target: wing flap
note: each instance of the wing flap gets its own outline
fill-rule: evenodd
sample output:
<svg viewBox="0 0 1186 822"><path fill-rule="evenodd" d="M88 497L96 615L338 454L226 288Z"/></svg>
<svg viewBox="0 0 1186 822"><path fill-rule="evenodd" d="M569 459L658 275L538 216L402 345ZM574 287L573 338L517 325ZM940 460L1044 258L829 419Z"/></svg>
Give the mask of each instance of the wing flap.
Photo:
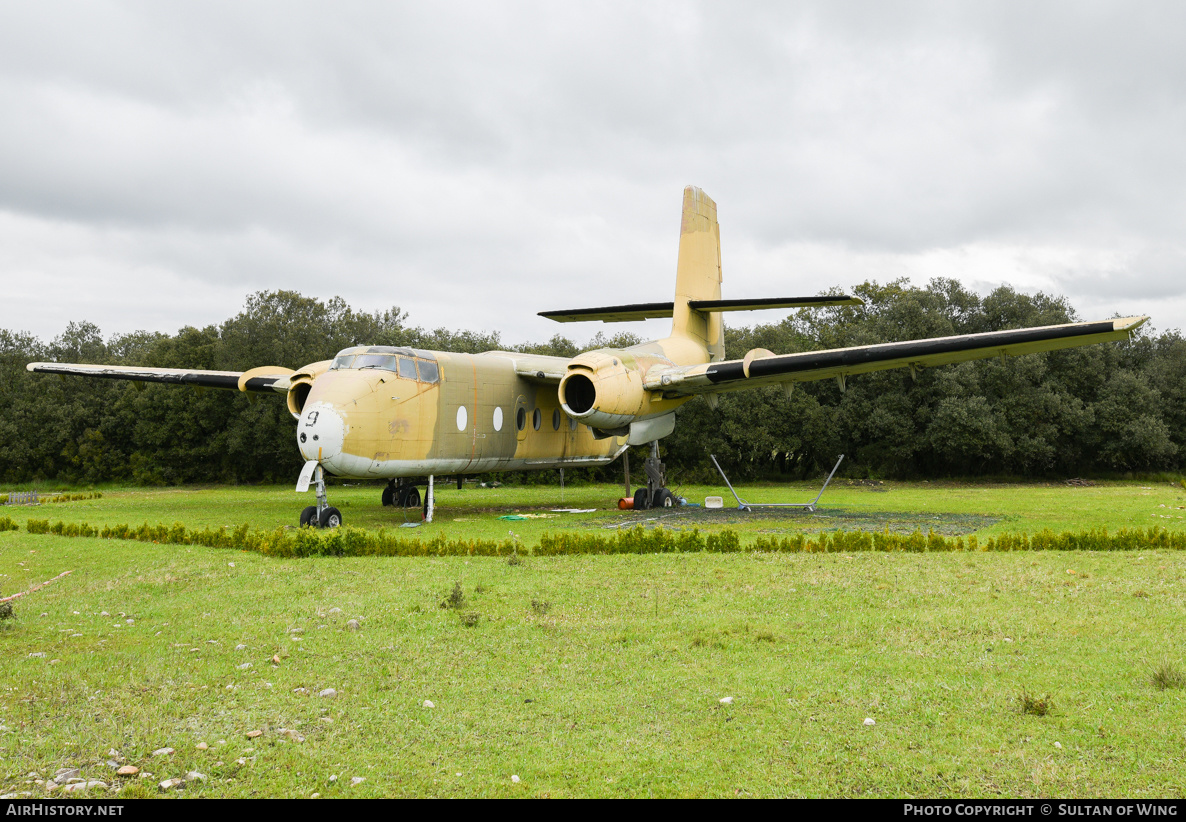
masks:
<svg viewBox="0 0 1186 822"><path fill-rule="evenodd" d="M1079 323L864 346L735 360L687 367L668 368L648 373L643 387L675 395L722 392L782 383L818 380L904 367L924 368L998 356L1014 356L1127 339L1130 333L1146 321L1149 317L1131 317L1100 322Z"/></svg>

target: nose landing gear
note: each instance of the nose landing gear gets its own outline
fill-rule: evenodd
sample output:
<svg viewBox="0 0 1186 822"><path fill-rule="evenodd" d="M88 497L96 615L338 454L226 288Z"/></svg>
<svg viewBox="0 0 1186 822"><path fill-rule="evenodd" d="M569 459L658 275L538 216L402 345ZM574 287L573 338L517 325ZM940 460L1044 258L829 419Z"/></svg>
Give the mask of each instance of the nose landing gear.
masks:
<svg viewBox="0 0 1186 822"><path fill-rule="evenodd" d="M328 505L324 477L324 472L319 462L310 459L306 464L301 473L296 489L298 493L307 492L311 481L315 482L317 505L304 508L300 516L300 525L322 528L334 528L342 526L342 515L337 508Z"/></svg>

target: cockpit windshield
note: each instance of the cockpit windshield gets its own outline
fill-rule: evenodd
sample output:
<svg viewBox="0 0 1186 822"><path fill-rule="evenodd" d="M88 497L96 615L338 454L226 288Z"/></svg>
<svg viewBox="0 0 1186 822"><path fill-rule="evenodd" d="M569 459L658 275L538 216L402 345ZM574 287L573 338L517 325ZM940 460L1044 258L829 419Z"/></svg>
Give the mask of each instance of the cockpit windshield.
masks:
<svg viewBox="0 0 1186 822"><path fill-rule="evenodd" d="M391 372L402 378L422 382L435 383L439 381L439 368L433 353L419 350L382 346L346 348L333 359L330 370L349 370L376 369Z"/></svg>

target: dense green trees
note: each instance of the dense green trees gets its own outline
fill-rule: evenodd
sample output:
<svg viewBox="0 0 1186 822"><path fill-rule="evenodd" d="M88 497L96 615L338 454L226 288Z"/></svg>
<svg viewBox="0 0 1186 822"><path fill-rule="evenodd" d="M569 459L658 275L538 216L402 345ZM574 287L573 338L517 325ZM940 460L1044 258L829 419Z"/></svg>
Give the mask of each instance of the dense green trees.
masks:
<svg viewBox="0 0 1186 822"><path fill-rule="evenodd" d="M779 475L808 477L828 468L843 451L847 473L886 477L969 475L1055 476L1178 469L1186 456L1186 342L1179 333L1143 333L1130 343L1102 345L1013 359L975 362L919 372L891 371L850 378L842 392L835 381L799 384L788 395L779 387L721 395L716 411L701 397L684 405L676 432L663 443L665 460L684 480L716 474L706 456L712 452L737 479ZM272 364L294 367L328 358L345 346L366 343L473 352L507 347L496 335L408 326L401 310L359 314L338 298L324 302L282 290L252 295L241 313L216 327L182 329L174 335L139 333L105 339L92 323L72 323L48 345L27 335L0 330L0 436L6 447L0 478L9 483L51 479L75 484L121 479L144 483L291 481L300 469L292 422L281 397L247 397L233 392L30 375L23 366L32 359L234 370ZM867 305L798 311L779 324L726 330L726 350L732 358L758 347L781 353L1068 322L1077 319L1066 300L1001 288L982 298L952 280L935 280L924 290L903 282L866 283L854 290ZM609 338L600 333L584 347L558 335L545 343L514 346L518 350L569 357L586 347L629 345L638 338L621 332ZM619 477L619 467L601 470L605 479Z"/></svg>

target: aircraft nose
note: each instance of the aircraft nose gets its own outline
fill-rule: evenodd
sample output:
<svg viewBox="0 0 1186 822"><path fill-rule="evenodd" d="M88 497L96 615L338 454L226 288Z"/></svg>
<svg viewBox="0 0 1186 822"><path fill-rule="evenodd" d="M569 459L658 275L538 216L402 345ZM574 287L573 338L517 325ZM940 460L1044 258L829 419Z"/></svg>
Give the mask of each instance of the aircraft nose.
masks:
<svg viewBox="0 0 1186 822"><path fill-rule="evenodd" d="M305 408L298 423L298 447L305 460L317 460L323 462L333 459L341 453L345 436L345 424L338 412L326 403L314 403Z"/></svg>

